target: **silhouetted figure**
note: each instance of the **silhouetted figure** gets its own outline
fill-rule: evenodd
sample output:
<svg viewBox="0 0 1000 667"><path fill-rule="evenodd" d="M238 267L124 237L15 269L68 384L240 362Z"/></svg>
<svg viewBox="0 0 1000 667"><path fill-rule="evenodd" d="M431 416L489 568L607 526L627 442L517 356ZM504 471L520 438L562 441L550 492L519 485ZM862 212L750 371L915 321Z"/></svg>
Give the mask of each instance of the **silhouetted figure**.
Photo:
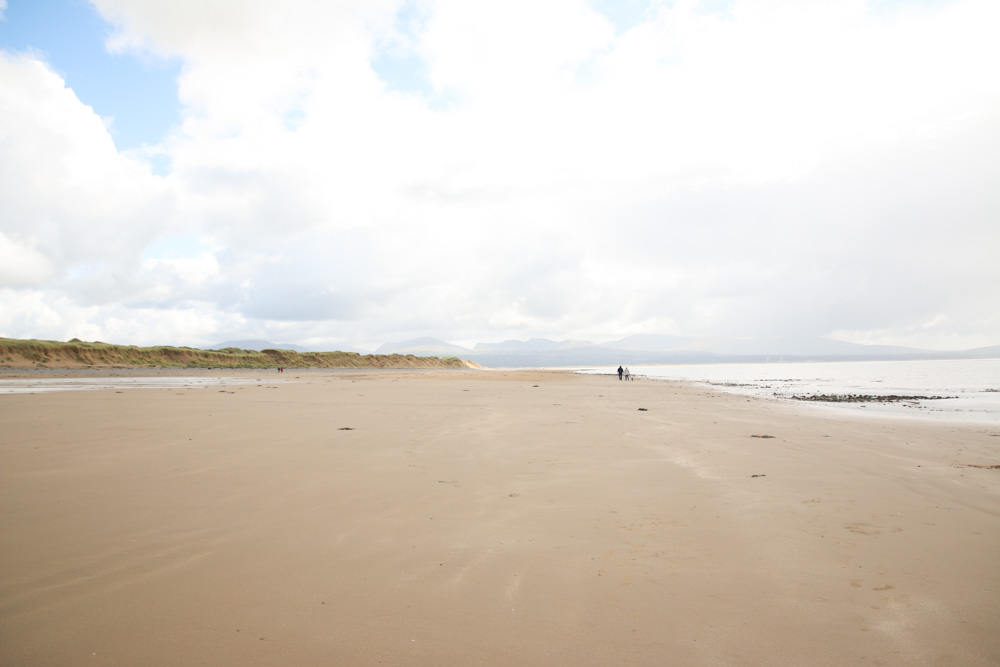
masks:
<svg viewBox="0 0 1000 667"><path fill-rule="evenodd" d="M618 375L619 377L620 382L621 381L623 376L624 370L620 365L617 370Z"/></svg>

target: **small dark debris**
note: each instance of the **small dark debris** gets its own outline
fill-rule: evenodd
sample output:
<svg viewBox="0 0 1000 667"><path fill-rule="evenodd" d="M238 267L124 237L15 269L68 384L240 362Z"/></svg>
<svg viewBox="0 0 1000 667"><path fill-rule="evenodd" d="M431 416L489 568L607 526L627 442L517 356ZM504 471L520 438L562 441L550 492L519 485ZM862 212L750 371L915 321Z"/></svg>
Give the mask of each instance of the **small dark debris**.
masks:
<svg viewBox="0 0 1000 667"><path fill-rule="evenodd" d="M649 411L645 408L638 408L638 411Z"/></svg>
<svg viewBox="0 0 1000 667"><path fill-rule="evenodd" d="M764 477L767 475L763 474L754 474L750 476L753 478Z"/></svg>
<svg viewBox="0 0 1000 667"><path fill-rule="evenodd" d="M351 430L355 430L354 427L341 427L337 430L347 431Z"/></svg>
<svg viewBox="0 0 1000 667"><path fill-rule="evenodd" d="M776 437L772 435L759 435L755 434L750 436L753 438L768 439L773 439Z"/></svg>

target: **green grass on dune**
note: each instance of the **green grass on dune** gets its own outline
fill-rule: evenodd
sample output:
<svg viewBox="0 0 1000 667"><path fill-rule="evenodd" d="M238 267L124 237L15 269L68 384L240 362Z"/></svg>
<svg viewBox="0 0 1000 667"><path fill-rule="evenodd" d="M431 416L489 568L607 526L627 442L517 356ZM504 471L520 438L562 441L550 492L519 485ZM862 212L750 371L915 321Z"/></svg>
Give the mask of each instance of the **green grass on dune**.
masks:
<svg viewBox="0 0 1000 667"><path fill-rule="evenodd" d="M418 357L411 355L362 355L357 353L336 351L301 353L289 350L266 349L261 351L227 348L219 350L203 350L195 348L163 346L143 347L81 341L75 338L67 342L0 338L0 365L11 367L27 367L73 365L96 366L126 366L200 368L257 368L283 366L291 368L463 368L466 364L456 357Z"/></svg>

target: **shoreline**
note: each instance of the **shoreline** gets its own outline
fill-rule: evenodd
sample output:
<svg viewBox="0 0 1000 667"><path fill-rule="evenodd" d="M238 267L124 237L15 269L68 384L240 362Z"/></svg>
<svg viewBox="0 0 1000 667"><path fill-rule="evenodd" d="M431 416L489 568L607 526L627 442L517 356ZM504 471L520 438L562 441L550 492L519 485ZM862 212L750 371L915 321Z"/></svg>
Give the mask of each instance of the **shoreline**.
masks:
<svg viewBox="0 0 1000 667"><path fill-rule="evenodd" d="M544 368L343 368L286 368L282 374L273 369L187 368L163 367L148 368L140 367L66 368L0 368L0 395L7 393L37 393L28 390L10 391L11 384L4 380L17 381L70 379L75 380L119 378L167 378L171 377L216 378L223 382L225 378L238 378L247 383L246 377L253 377L258 381L275 381L292 382L315 374L350 375L417 375L485 373L548 373L591 376L612 379L617 376L613 373L584 372L577 368L548 367ZM843 404L839 402L803 401L787 396L740 392L716 383L687 379L637 375L638 381L676 383L738 397L748 397L784 406L800 406L802 415L815 414L819 416L840 416L894 420L913 420L917 422L952 423L985 428L1000 426L1000 418L994 419L983 416L919 406L915 410L905 411L901 405L874 405L871 411L866 404ZM128 388L159 388L155 385L135 385ZM102 387L82 387L67 390L96 390Z"/></svg>
<svg viewBox="0 0 1000 667"><path fill-rule="evenodd" d="M345 370L302 373L300 380L222 387L0 395L0 662L70 664L96 659L102 664L578 664L703 665L1000 663L1000 470L1000 429L950 423L809 415L796 407L677 382L635 382L556 371Z"/></svg>
<svg viewBox="0 0 1000 667"><path fill-rule="evenodd" d="M599 373L594 370L574 367L511 368L286 368L284 374L270 368L243 368L111 367L47 368L25 367L0 367L0 395L22 393L46 393L50 391L72 391L123 388L117 386L74 387L47 389L41 386L37 392L28 387L19 391L14 383L33 380L54 381L65 379L76 381L108 379L154 379L183 377L218 379L218 384L225 384L225 378L238 378L240 382L265 381L293 382L319 374L339 376L358 375L417 375L488 373L547 373L590 376L611 379L617 376L613 373ZM988 428L1000 427L1000 418L923 406L848 404L833 402L795 400L787 396L738 391L719 383L689 379L637 375L638 381L676 383L736 397L747 397L781 406L799 406L798 414L822 417L842 417L881 420L964 425L969 427ZM128 385L124 388L149 389L161 388L158 383L146 385Z"/></svg>
<svg viewBox="0 0 1000 667"><path fill-rule="evenodd" d="M677 367L671 371L660 371L658 367L644 367L635 372L651 379L682 379L730 393L808 404L845 414L868 414L875 417L924 419L1000 426L1000 387L995 386L1000 360L972 360L893 362L826 362L822 364L789 363L779 366L757 364Z"/></svg>

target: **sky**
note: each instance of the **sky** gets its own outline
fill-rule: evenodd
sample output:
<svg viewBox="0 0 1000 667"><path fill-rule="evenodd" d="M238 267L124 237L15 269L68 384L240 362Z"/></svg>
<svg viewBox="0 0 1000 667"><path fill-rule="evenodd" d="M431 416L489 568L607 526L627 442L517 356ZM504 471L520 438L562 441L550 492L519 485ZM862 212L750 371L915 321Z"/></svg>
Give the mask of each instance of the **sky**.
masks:
<svg viewBox="0 0 1000 667"><path fill-rule="evenodd" d="M1000 344L1000 42L1000 4L994 0L349 0L90 0L0 0L0 337L202 347L229 340L260 339L321 349L374 349L383 343L432 336L462 345L539 337L603 342L634 334L751 338L830 338L853 342L954 350Z"/></svg>

